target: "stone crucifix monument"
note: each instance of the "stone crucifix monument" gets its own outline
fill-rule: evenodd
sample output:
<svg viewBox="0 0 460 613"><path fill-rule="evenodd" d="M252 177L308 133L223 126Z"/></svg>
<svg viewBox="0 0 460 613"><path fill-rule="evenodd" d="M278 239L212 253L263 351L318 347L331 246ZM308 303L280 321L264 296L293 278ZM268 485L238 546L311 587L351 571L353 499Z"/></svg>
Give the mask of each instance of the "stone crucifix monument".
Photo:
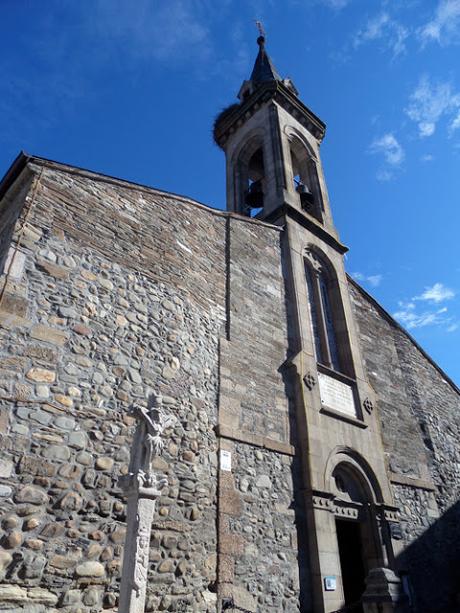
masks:
<svg viewBox="0 0 460 613"><path fill-rule="evenodd" d="M152 458L161 454L164 444L162 438L164 431L175 423L175 418L164 414L162 407L162 397L151 395L147 407L132 405L131 412L137 421L131 452L128 474L121 477L119 482L127 497L127 528L124 552L120 593L119 613L144 613L147 581L151 529L156 500L161 494L161 489L167 485L166 477L158 478L152 469Z"/></svg>

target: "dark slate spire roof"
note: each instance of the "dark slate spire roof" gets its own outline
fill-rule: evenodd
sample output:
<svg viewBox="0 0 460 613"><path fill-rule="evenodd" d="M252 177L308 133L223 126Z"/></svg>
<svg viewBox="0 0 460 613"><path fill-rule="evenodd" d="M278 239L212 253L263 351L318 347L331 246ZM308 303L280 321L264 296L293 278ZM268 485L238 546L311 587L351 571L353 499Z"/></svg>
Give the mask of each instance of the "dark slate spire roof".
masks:
<svg viewBox="0 0 460 613"><path fill-rule="evenodd" d="M265 36L258 36L257 42L259 46L259 50L250 79L255 84L270 81L280 81L282 80L267 53L265 49Z"/></svg>

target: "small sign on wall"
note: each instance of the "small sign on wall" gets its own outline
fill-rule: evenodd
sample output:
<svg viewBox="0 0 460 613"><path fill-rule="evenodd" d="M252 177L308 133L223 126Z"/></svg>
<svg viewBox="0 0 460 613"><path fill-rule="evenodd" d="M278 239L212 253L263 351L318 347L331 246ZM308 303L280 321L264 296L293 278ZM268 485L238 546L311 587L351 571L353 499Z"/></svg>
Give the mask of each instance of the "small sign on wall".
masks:
<svg viewBox="0 0 460 613"><path fill-rule="evenodd" d="M336 581L336 576L327 576L325 577L324 578L324 583L325 591L335 591L336 589L337 582Z"/></svg>
<svg viewBox="0 0 460 613"><path fill-rule="evenodd" d="M224 450L220 450L220 469L223 471L230 471L230 473L232 469L231 462L231 452Z"/></svg>

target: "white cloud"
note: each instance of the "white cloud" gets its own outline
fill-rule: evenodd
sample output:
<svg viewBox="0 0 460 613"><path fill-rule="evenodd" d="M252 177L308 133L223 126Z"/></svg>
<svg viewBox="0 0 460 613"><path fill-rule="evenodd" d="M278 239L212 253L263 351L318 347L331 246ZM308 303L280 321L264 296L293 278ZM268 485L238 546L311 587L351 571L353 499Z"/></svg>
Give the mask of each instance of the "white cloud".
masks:
<svg viewBox="0 0 460 613"><path fill-rule="evenodd" d="M431 154L425 154L420 157L421 161L426 162L430 162L434 160L434 156Z"/></svg>
<svg viewBox="0 0 460 613"><path fill-rule="evenodd" d="M209 22L206 11L200 2L187 2L183 0L170 0L165 3L153 3L149 0L136 0L136 10L128 3L123 0L96 0L92 6L92 11L85 11L86 17L80 13L91 36L97 35L97 45L109 43L112 48L114 44L120 45L124 53L139 58L150 58L160 61L181 61L205 57L210 53L209 36Z"/></svg>
<svg viewBox="0 0 460 613"><path fill-rule="evenodd" d="M378 287L382 281L383 275L379 274L369 275L367 276L359 272L355 272L350 275L356 280L364 283L368 283L372 287Z"/></svg>
<svg viewBox="0 0 460 613"><path fill-rule="evenodd" d="M409 118L416 122L419 132L419 137L424 138L433 135L436 129L438 123L443 116L455 115L449 126L450 132L460 127L460 93L455 93L450 82L431 83L427 75L422 76L416 88L410 96L410 102L405 111Z"/></svg>
<svg viewBox="0 0 460 613"><path fill-rule="evenodd" d="M405 153L403 148L392 133L386 133L381 137L374 140L369 149L372 154L383 154L385 165L377 171L377 179L381 181L390 181L394 176L396 171L402 164L405 158Z"/></svg>
<svg viewBox="0 0 460 613"><path fill-rule="evenodd" d="M384 42L386 48L389 48L392 52L394 57L404 52L406 48L405 42L409 34L408 29L390 16L388 12L384 11L367 21L363 28L358 31L354 37L353 42L354 47L356 48L368 42L375 41L380 41Z"/></svg>
<svg viewBox="0 0 460 613"><path fill-rule="evenodd" d="M435 303L439 303L454 298L455 294L453 290L445 286L441 283L437 282L433 286L425 288L424 292L420 295L414 297L414 300L434 302Z"/></svg>
<svg viewBox="0 0 460 613"><path fill-rule="evenodd" d="M419 35L423 43L435 41L442 45L460 40L460 0L440 0L433 16L431 20L422 27L419 31Z"/></svg>
<svg viewBox="0 0 460 613"><path fill-rule="evenodd" d="M438 326L443 328L448 332L453 332L459 327L459 323L452 317L448 315L448 308L445 306L441 306L441 303L454 298L456 292L439 282L430 287L425 287L424 291L409 301L400 301L398 304L399 309L392 315L402 324L409 329L421 328L428 326ZM429 304L434 305L430 308ZM419 303L422 302L423 306Z"/></svg>
<svg viewBox="0 0 460 613"><path fill-rule="evenodd" d="M456 117L454 118L449 127L451 133L457 129L459 129L460 127L460 109Z"/></svg>
<svg viewBox="0 0 460 613"><path fill-rule="evenodd" d="M372 153L383 153L386 163L392 166L398 166L403 162L405 155L403 148L392 133L387 133L380 138L373 141L370 148Z"/></svg>
<svg viewBox="0 0 460 613"><path fill-rule="evenodd" d="M379 286L382 280L382 276L381 274L377 274L375 275L371 275L367 277L367 280L372 287L376 287Z"/></svg>
<svg viewBox="0 0 460 613"><path fill-rule="evenodd" d="M419 328L429 326L452 326L452 320L445 315L447 310L445 307L434 310L425 310L422 312L417 312L416 309L415 304L411 302L398 302L400 309L393 314L393 317L409 329Z"/></svg>
<svg viewBox="0 0 460 613"><path fill-rule="evenodd" d="M376 173L376 178L381 182L386 182L391 181L394 177L394 172L391 171L387 169L381 168Z"/></svg>

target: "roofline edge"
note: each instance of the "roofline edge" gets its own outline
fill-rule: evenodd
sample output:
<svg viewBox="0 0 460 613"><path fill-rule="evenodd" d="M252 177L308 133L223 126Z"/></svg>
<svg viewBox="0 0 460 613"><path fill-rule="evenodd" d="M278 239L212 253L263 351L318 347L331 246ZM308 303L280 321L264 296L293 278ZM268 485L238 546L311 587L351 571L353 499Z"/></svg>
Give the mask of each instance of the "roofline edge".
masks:
<svg viewBox="0 0 460 613"><path fill-rule="evenodd" d="M32 162L53 169L85 177L91 176L96 180L98 179L109 184L120 185L132 189L138 189L150 193L157 193L168 198L181 201L184 203L203 209L214 215L263 226L279 231L283 230L280 226L233 212L222 209L215 208L187 196L164 190L95 171L81 167L34 155L29 154L22 150L15 159L0 182L0 202L11 186L28 163Z"/></svg>
<svg viewBox="0 0 460 613"><path fill-rule="evenodd" d="M16 180L22 171L33 157L28 154L22 149L11 164L3 177L0 182L0 201L4 197L8 190L13 184Z"/></svg>

